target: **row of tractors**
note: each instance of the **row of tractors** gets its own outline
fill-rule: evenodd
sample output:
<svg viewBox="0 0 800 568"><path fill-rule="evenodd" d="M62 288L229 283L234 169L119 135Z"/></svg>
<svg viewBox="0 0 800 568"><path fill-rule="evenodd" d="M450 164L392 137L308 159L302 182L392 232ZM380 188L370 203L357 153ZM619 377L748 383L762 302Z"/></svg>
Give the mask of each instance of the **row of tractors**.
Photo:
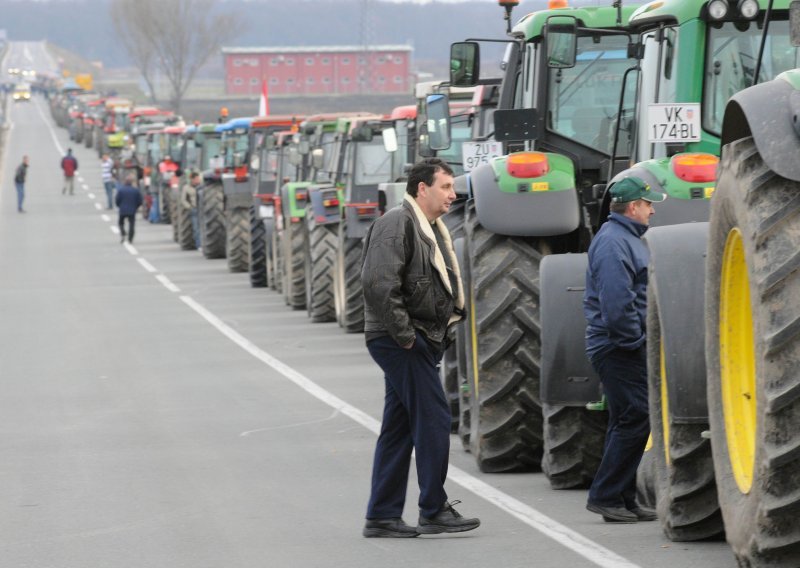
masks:
<svg viewBox="0 0 800 568"><path fill-rule="evenodd" d="M452 44L449 82L419 86L415 106L397 108L385 115L358 113L236 118L223 123L187 125L165 115L134 128L137 109L89 94L66 93L54 100L54 118L103 153L120 131L138 177L183 249L196 248L189 219L178 203L178 179L193 170L203 173L199 204L201 250L207 258L226 258L229 270L249 273L251 286L275 289L292 309L305 310L313 322L336 321L348 333L363 331L360 261L363 235L371 222L402 199L406 167L420 157L440 155L455 165L458 200L446 215L465 284L468 318L457 327L441 368L451 406L454 431L484 472L543 470L554 489L586 488L602 457L607 419L600 383L585 356L582 300L589 243L609 214L609 188L621 178L636 175L670 198L658 206L646 238L651 254L647 329L652 442L640 466L641 498L656 506L665 535L676 542L727 537L741 566L800 566L800 524L795 513L800 502L800 443L793 435L800 425L798 283L800 91L800 3L787 0L658 0L639 6L566 7L560 2L510 23L517 0L499 0L509 23L508 36ZM177 165L170 180L157 168L167 154Z"/></svg>

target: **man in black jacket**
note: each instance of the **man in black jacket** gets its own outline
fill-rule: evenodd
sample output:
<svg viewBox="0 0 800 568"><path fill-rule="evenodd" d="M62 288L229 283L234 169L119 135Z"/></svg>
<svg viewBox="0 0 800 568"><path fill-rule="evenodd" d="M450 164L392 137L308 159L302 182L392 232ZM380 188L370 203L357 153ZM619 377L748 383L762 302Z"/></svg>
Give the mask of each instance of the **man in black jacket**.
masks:
<svg viewBox="0 0 800 568"><path fill-rule="evenodd" d="M414 537L420 534L467 531L478 527L481 521L463 517L454 510L444 489L449 457L450 411L440 380L438 366L445 346L447 327L463 317L464 295L457 262L448 230L439 217L448 211L455 197L452 170L443 160L432 158L416 163L410 172L404 202L375 221L365 237L362 275L365 303L365 334L369 353L384 372L386 392L382 426L374 457L371 492L363 534L367 537ZM417 476L420 487L418 527L409 527L402 519L412 449L416 451Z"/></svg>
<svg viewBox="0 0 800 568"><path fill-rule="evenodd" d="M133 242L135 227L135 217L137 209L141 206L143 201L141 193L137 188L133 186L136 180L134 174L129 174L125 177L124 184L119 187L115 198L115 202L118 208L119 222L119 226L121 238L120 243L124 242L126 235L124 224L125 219L128 219L128 229L127 236L130 244Z"/></svg>
<svg viewBox="0 0 800 568"><path fill-rule="evenodd" d="M17 193L18 211L20 213L24 213L23 205L24 197L24 188L27 172L29 165L29 160L27 154L22 158L22 162L18 167L16 171L14 180Z"/></svg>

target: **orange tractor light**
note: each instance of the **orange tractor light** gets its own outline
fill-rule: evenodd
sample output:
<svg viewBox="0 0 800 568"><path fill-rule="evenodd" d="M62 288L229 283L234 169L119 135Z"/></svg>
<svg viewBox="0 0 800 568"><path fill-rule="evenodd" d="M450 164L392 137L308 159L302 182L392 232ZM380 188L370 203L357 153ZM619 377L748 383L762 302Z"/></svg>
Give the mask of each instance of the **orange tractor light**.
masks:
<svg viewBox="0 0 800 568"><path fill-rule="evenodd" d="M240 182L246 181L248 178L248 172L246 166L240 166L234 169L235 181Z"/></svg>
<svg viewBox="0 0 800 568"><path fill-rule="evenodd" d="M678 178L684 181L706 183L715 181L717 167L719 160L717 156L705 153L690 153L675 155L671 160L671 164L673 171Z"/></svg>
<svg viewBox="0 0 800 568"><path fill-rule="evenodd" d="M306 200L308 196L307 191L305 190L297 190L295 194L296 201L297 200Z"/></svg>
<svg viewBox="0 0 800 568"><path fill-rule="evenodd" d="M498 0L498 4L503 7L515 7L519 5L519 0Z"/></svg>
<svg viewBox="0 0 800 568"><path fill-rule="evenodd" d="M337 198L333 198L331 199L327 199L323 200L323 206L326 207L331 207L338 206L339 204L339 199Z"/></svg>
<svg viewBox="0 0 800 568"><path fill-rule="evenodd" d="M549 172L549 164L547 155L540 152L521 152L512 154L507 157L506 164L506 169L509 175L519 178L535 178L543 176Z"/></svg>
<svg viewBox="0 0 800 568"><path fill-rule="evenodd" d="M567 0L550 0L548 4L548 9L561 9L568 8L568 4Z"/></svg>

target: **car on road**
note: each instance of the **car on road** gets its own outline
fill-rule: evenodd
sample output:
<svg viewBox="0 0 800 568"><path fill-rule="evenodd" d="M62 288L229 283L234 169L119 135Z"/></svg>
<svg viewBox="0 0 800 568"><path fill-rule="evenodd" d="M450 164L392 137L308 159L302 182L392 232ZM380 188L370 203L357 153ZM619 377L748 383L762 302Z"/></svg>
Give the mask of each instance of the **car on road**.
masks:
<svg viewBox="0 0 800 568"><path fill-rule="evenodd" d="M12 93L12 97L15 102L24 101L29 102L31 99L31 93L29 85L17 85Z"/></svg>

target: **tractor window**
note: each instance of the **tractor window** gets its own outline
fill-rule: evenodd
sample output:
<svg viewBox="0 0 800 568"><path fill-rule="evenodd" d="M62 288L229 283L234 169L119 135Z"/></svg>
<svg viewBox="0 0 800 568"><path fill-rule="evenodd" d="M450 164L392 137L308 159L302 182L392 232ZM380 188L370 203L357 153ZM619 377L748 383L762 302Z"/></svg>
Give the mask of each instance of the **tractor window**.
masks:
<svg viewBox="0 0 800 568"><path fill-rule="evenodd" d="M184 146L185 152L184 164L182 164L185 169L195 169L197 165L199 157L199 149L194 139L187 139Z"/></svg>
<svg viewBox="0 0 800 568"><path fill-rule="evenodd" d="M278 149L274 147L275 148L268 149L264 146L262 146L260 154L260 181L265 182L273 182L277 180L278 158Z"/></svg>
<svg viewBox="0 0 800 568"><path fill-rule="evenodd" d="M355 155L354 166L354 178L353 183L358 186L367 185L376 185L379 183L390 181L391 171L391 154L386 152L383 145L383 141L381 136L375 136L372 141L355 143L350 145L354 150Z"/></svg>
<svg viewBox="0 0 800 568"><path fill-rule="evenodd" d="M234 131L225 134L225 138L224 147L225 147L224 162L225 167L237 167L246 163L249 144L248 136L246 131Z"/></svg>
<svg viewBox="0 0 800 568"><path fill-rule="evenodd" d="M465 110L451 117L451 144L449 148L445 150L437 151L436 155L447 162L453 168L455 176L463 174L463 165L462 148L465 141L471 140L472 130L470 124L472 113Z"/></svg>
<svg viewBox="0 0 800 568"><path fill-rule="evenodd" d="M579 37L577 41L577 62L574 68L549 70L548 92L548 128L566 137L607 154L611 153L613 138L606 133L613 131L618 106L623 74L633 63L627 58L627 46L630 38L626 35L598 35L591 37Z"/></svg>
<svg viewBox="0 0 800 568"><path fill-rule="evenodd" d="M282 182L290 182L297 181L297 167L291 163L290 158L289 146L284 146L280 148L278 161L279 173L282 178Z"/></svg>
<svg viewBox="0 0 800 568"><path fill-rule="evenodd" d="M130 131L130 124L129 115L126 113L120 113L115 115L114 122L115 126L120 130L128 132Z"/></svg>
<svg viewBox="0 0 800 568"><path fill-rule="evenodd" d="M218 137L210 137L205 139L203 143L202 161L201 168L203 170L207 170L211 168L211 160L216 157L220 156L222 145L221 139Z"/></svg>
<svg viewBox="0 0 800 568"><path fill-rule="evenodd" d="M323 149L323 164L321 168L315 172L315 182L331 181L335 173L336 161L335 142L336 132L324 132L320 138L319 145L314 147Z"/></svg>
<svg viewBox="0 0 800 568"><path fill-rule="evenodd" d="M722 121L726 102L734 94L753 84L753 77L761 39L761 29L756 22L725 22L709 26L706 56L704 90L702 115L704 129L718 135L721 131ZM770 25L758 81L762 82L774 79L778 74L798 66L798 50L790 45L789 22L773 20Z"/></svg>

